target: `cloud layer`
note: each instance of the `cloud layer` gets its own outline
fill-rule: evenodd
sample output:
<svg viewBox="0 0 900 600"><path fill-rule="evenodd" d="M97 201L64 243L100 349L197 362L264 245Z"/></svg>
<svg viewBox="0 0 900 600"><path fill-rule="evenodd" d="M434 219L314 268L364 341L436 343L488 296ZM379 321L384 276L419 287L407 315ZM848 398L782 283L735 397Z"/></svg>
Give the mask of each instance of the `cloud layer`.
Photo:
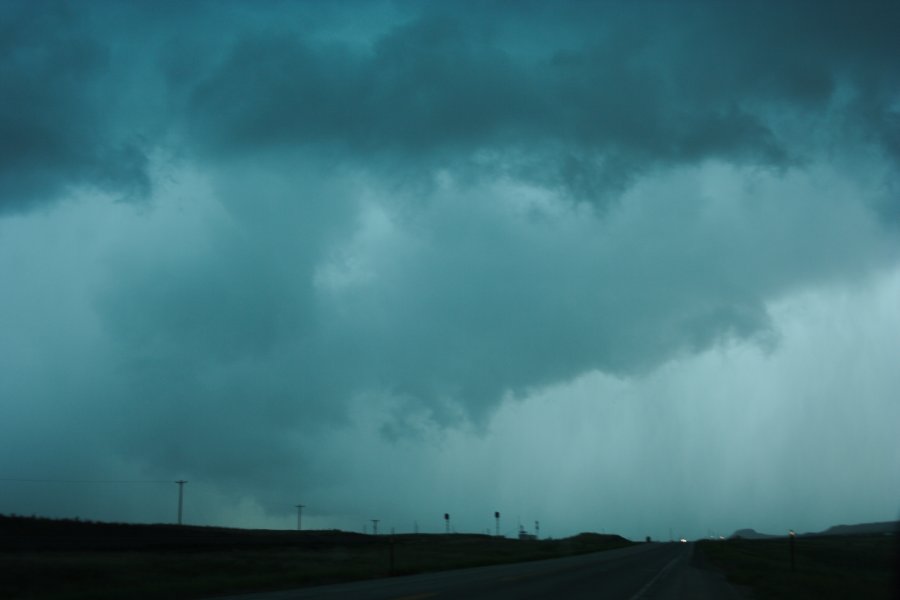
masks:
<svg viewBox="0 0 900 600"><path fill-rule="evenodd" d="M154 479L179 476L210 483L214 494L277 512L284 493L314 495L341 479L340 450L321 441L360 428L355 416L369 410L384 439L430 447L443 428L489 432L492 418L590 373L640 383L669 365L734 344L776 352L785 334L771 307L798 295L875 286L898 265L900 76L894 67L900 11L886 2L850 8L838 3L662 6L656 3L535 5L363 3L327 7L291 3L257 8L238 2L177 9L161 4L4 4L0 18L0 84L7 92L0 114L0 266L4 281L1 395L10 400L17 424L10 443L34 451L33 466L51 472L139 471ZM24 469L14 455L2 465L8 473ZM545 411L576 410L562 398ZM56 440L40 450L28 440Z"/></svg>

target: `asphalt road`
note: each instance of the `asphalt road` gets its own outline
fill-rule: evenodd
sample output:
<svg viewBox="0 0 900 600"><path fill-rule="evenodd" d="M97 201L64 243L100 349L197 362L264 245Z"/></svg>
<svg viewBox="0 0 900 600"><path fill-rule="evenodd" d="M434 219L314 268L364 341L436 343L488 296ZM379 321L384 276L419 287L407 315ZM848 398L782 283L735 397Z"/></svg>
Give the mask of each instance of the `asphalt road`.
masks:
<svg viewBox="0 0 900 600"><path fill-rule="evenodd" d="M698 560L693 560L694 545L689 543L651 543L598 553L550 560L466 569L307 588L287 591L230 596L226 600L297 600L318 599L341 600L406 600L447 599L487 600L564 598L569 599L611 599L634 600L643 599L672 600L676 599L723 600L744 598L743 594L730 586L718 572L698 567Z"/></svg>

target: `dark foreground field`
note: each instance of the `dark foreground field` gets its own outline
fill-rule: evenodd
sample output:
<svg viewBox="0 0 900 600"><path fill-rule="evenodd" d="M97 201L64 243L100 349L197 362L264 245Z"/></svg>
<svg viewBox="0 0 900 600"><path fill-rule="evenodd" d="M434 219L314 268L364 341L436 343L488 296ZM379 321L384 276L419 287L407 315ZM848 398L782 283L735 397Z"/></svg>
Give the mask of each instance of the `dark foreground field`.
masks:
<svg viewBox="0 0 900 600"><path fill-rule="evenodd" d="M121 598L192 598L245 591L268 590L473 566L551 558L622 547L632 543L618 536L585 534L561 540L524 541L480 535L421 535L373 536L335 531L295 532L164 525L129 525L0 516L0 598L116 599Z"/></svg>
<svg viewBox="0 0 900 600"><path fill-rule="evenodd" d="M794 570L791 566L789 538L754 540L703 541L697 545L705 559L722 569L732 583L751 588L755 596L762 599L781 598L794 600L817 599L899 599L897 585L898 551L896 535L872 535L819 536L794 538Z"/></svg>

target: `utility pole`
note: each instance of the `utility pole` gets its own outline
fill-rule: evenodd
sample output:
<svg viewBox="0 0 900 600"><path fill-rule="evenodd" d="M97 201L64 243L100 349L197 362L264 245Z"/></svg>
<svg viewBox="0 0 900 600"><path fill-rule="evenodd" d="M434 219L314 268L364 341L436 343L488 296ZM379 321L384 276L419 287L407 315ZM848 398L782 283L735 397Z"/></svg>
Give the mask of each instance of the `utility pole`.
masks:
<svg viewBox="0 0 900 600"><path fill-rule="evenodd" d="M298 510L297 519L297 529L298 531L302 530L302 510L305 506L306 505L299 504L295 506Z"/></svg>
<svg viewBox="0 0 900 600"><path fill-rule="evenodd" d="M378 524L380 520L378 519L371 519L371 520L373 524L373 535L377 535L378 533Z"/></svg>
<svg viewBox="0 0 900 600"><path fill-rule="evenodd" d="M535 535L537 539L540 539L540 534L539 536L540 530L539 520L538 522L536 519L535 524Z"/></svg>
<svg viewBox="0 0 900 600"><path fill-rule="evenodd" d="M450 529L450 518L449 513L445 513L444 515L445 525L445 533L449 535Z"/></svg>
<svg viewBox="0 0 900 600"><path fill-rule="evenodd" d="M183 485L188 482L184 480L179 480L174 483L179 485L178 511L177 520L178 525L182 525L183 494Z"/></svg>
<svg viewBox="0 0 900 600"><path fill-rule="evenodd" d="M495 511L495 528L496 536L499 537L500 535L500 513L499 511Z"/></svg>

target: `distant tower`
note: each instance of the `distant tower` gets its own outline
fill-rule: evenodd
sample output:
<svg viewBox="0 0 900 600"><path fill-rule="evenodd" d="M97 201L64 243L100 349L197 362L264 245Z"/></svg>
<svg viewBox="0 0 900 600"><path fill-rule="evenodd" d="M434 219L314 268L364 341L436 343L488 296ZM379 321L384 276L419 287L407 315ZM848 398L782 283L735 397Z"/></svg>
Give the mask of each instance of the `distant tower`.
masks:
<svg viewBox="0 0 900 600"><path fill-rule="evenodd" d="M535 523L535 534L538 539L540 539L540 526L539 521L536 520Z"/></svg>
<svg viewBox="0 0 900 600"><path fill-rule="evenodd" d="M495 511L495 526L496 536L499 537L500 535L500 513L499 511Z"/></svg>
<svg viewBox="0 0 900 600"><path fill-rule="evenodd" d="M450 518L449 513L445 513L444 515L445 525L445 533L449 534L450 530Z"/></svg>
<svg viewBox="0 0 900 600"><path fill-rule="evenodd" d="M378 533L378 524L380 520L378 519L371 519L371 520L373 524L373 535L377 535Z"/></svg>

